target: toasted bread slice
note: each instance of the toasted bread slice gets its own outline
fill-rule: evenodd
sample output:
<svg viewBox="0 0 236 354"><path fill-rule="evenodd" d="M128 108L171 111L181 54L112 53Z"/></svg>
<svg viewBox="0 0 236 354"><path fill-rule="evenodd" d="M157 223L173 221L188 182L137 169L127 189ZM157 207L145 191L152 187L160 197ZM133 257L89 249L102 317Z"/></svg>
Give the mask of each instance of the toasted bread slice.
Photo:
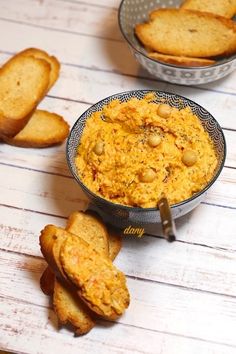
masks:
<svg viewBox="0 0 236 354"><path fill-rule="evenodd" d="M44 294L49 289L49 282L55 287L50 294L53 294L53 303L55 311L61 324L71 323L75 329L75 333L78 335L86 333L94 327L95 322L88 308L78 296L74 289L54 278L54 275L49 268L45 271L45 275L43 274L41 278L41 288L44 289ZM121 247L121 236L113 229L109 228L109 237L106 228L101 222L99 218L93 213L75 212L69 216L67 224L67 230L78 235L86 241L87 241L92 245L96 246L97 251L106 256L108 255L107 241L109 241L109 255L113 260L118 253ZM55 247L54 249L54 256L55 254Z"/></svg>
<svg viewBox="0 0 236 354"><path fill-rule="evenodd" d="M186 0L181 4L181 8L185 9L196 10L206 12L208 12L228 18L232 18L236 13L236 1L234 0Z"/></svg>
<svg viewBox="0 0 236 354"><path fill-rule="evenodd" d="M37 105L44 96L48 89L50 72L50 65L44 60L31 57L15 56L0 68L0 136L7 136L11 137L15 135L26 125Z"/></svg>
<svg viewBox="0 0 236 354"><path fill-rule="evenodd" d="M23 56L27 56L34 57L39 59L43 59L50 64L51 69L50 74L48 90L52 87L58 78L59 76L60 68L60 64L58 60L55 56L51 56L46 52L40 49L36 48L28 48L21 52L16 55Z"/></svg>
<svg viewBox="0 0 236 354"><path fill-rule="evenodd" d="M87 333L94 327L95 323L91 315L89 310L86 305L82 302L78 296L75 291L68 286L62 283L57 279L55 282L54 290L53 303L54 309L58 317L59 323L64 325L70 323L75 327L75 334L79 335Z"/></svg>
<svg viewBox="0 0 236 354"><path fill-rule="evenodd" d="M63 269L62 269L58 259L55 259L53 255L53 249L55 245L56 242L61 242L66 239L67 235L62 233L58 234L57 229L54 225L47 225L41 232L39 239L40 246L41 248L41 252L43 255L49 266L54 273L55 274L59 276L63 277ZM61 273L62 270L62 275Z"/></svg>
<svg viewBox="0 0 236 354"><path fill-rule="evenodd" d="M202 58L193 58L189 57L177 56L167 55L155 52L152 52L148 54L149 57L155 60L161 61L165 63L172 64L185 67L198 67L207 66L215 64L216 61L214 60Z"/></svg>
<svg viewBox="0 0 236 354"><path fill-rule="evenodd" d="M233 21L220 16L198 11L178 9L170 8L172 9L159 9L151 12L150 19L148 23L136 25L135 30L136 34L142 43L154 51L169 55L206 58L214 56L229 55L236 52L236 26Z"/></svg>
<svg viewBox="0 0 236 354"><path fill-rule="evenodd" d="M55 283L53 299L54 308L60 322L64 324L67 323L71 323L76 328L75 332L78 334L83 334L88 332L95 324L95 323L91 316L89 311L86 307L82 300L78 298L78 296L75 292L56 280ZM105 226L95 214L76 211L70 215L67 223L66 230L81 237L100 253L108 257L108 234Z"/></svg>
<svg viewBox="0 0 236 354"><path fill-rule="evenodd" d="M79 237L68 232L61 228L51 225L47 225L41 233L40 238L40 243L42 252L49 264L57 274L60 273L61 280L68 277L78 290L76 291L80 297L89 307L92 311L101 316L108 319L115 319L121 315L129 305L129 293L126 284L125 275L114 266L109 258L96 252L89 244ZM58 245L55 252L55 245ZM59 253L59 263L57 258Z"/></svg>
<svg viewBox="0 0 236 354"><path fill-rule="evenodd" d="M90 213L80 212L78 211L71 214L68 219L66 229L70 232L74 234L79 236L96 248L98 252L107 256L108 254L108 236L106 228L101 222L98 217ZM54 277L53 273L48 266L48 268L44 272L41 278L42 286L43 289L48 289L50 282L53 287ZM112 247L112 254L114 258L116 253L117 254L120 248L119 246L120 244L118 236L111 237ZM46 249L46 253L50 255L52 252L54 241L47 246L46 241L50 241L46 237L46 232L43 239L43 247L42 252ZM47 294L47 291L42 290ZM55 261L53 264L55 268Z"/></svg>
<svg viewBox="0 0 236 354"><path fill-rule="evenodd" d="M88 332L95 324L88 310L83 302L73 290L68 288L65 284L61 284L57 279L55 283L53 299L54 308L60 323L67 324L65 323L70 323L76 328L75 332L78 334L83 334ZM75 212L69 216L66 229L70 232L81 237L86 241L100 253L106 256L108 255L108 237L106 228L96 216L88 213L80 212Z"/></svg>
<svg viewBox="0 0 236 354"><path fill-rule="evenodd" d="M60 259L64 272L78 289L78 293L81 298L89 307L93 311L102 317L113 320L119 317L129 305L129 293L126 284L125 275L115 267L110 259L99 254L87 243L82 239L70 233L69 235L63 243L61 247L60 255Z"/></svg>
<svg viewBox="0 0 236 354"><path fill-rule="evenodd" d="M9 144L22 147L34 147L39 148L46 147L57 144L61 143L65 140L69 133L69 126L67 122L59 115L42 110L36 110L33 114L28 122L22 130L18 134L11 138L6 137L2 139Z"/></svg>
<svg viewBox="0 0 236 354"><path fill-rule="evenodd" d="M53 303L55 311L58 317L59 322L63 324L70 323L75 327L75 334L83 334L88 332L94 327L95 323L91 316L89 311L84 303L78 296L73 288L68 286L65 282L63 283L56 279L54 281ZM80 212L76 212L70 215L67 225L67 229L76 233L85 239L87 239L101 254L108 255L108 249L107 232L105 227L98 218L93 215ZM61 233L58 234L58 230L52 226L49 226L44 229L43 237L40 237L40 241L43 253L48 262L53 268L57 275L61 274L65 281L66 277L61 266L59 259L60 247L65 238L65 234ZM54 233L54 239L50 238L48 230L52 229ZM47 283L47 278L44 278L44 283Z"/></svg>
<svg viewBox="0 0 236 354"><path fill-rule="evenodd" d="M76 211L69 216L66 227L66 230L78 236L83 239L93 247L95 248L98 253L108 256L108 233L106 228L99 218L95 213L90 212L86 212Z"/></svg>

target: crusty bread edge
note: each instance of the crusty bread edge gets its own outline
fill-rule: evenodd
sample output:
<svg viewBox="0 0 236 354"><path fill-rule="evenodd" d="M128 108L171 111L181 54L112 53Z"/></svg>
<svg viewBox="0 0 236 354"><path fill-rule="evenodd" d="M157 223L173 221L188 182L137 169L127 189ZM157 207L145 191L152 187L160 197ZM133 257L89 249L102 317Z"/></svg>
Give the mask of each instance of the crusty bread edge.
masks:
<svg viewBox="0 0 236 354"><path fill-rule="evenodd" d="M151 52L147 54L151 59L155 60L169 64L186 67L200 67L204 66L204 67L208 66L213 65L217 62L216 61L212 59L199 58L189 57L183 57L179 56L167 55L160 53L155 52Z"/></svg>
<svg viewBox="0 0 236 354"><path fill-rule="evenodd" d="M34 58L34 60L40 61L43 66L45 67L46 73L48 77L47 84L41 94L30 107L26 110L26 114L22 116L17 119L14 119L10 117L6 117L1 114L0 112L0 123L1 127L0 136L3 137L10 137L14 136L26 125L34 111L39 103L45 96L47 92L48 88L50 72L51 68L47 61L42 59L38 59ZM0 73L4 73L5 69L6 71L9 65L10 66L13 59L15 60L17 56L17 55L8 60L0 69ZM7 127L3 129L3 124Z"/></svg>
<svg viewBox="0 0 236 354"><path fill-rule="evenodd" d="M48 141L44 141L40 140L36 141L31 140L17 140L17 136L20 132L21 130L13 137L2 136L2 140L6 143L10 145L27 148L44 148L60 144L66 139L69 133L70 128L69 124L65 121L63 117L55 113L54 113L39 109L34 112L39 111L45 113L49 113L57 117L61 122L64 126L65 129L64 134L61 134L60 138L56 137L48 139ZM26 124L23 128L23 130L32 116L32 114L31 114Z"/></svg>

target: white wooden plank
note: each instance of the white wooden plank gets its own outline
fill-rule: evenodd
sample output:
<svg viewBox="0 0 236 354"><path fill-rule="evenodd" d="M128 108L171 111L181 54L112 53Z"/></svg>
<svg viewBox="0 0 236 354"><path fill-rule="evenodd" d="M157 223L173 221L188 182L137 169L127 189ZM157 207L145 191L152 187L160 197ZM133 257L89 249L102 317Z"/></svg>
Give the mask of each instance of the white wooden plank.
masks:
<svg viewBox="0 0 236 354"><path fill-rule="evenodd" d="M3 2L1 6L1 12L0 17L6 19L18 21L23 21L34 26L42 26L49 29L55 29L63 31L100 37L116 40L122 40L122 37L118 27L117 18L118 15L117 10L110 8L95 6L85 2L77 2L49 0L45 2L36 1L32 7L32 0L17 0L17 7L14 0L10 0L9 2Z"/></svg>
<svg viewBox="0 0 236 354"><path fill-rule="evenodd" d="M133 277L143 278L164 283L187 287L217 293L236 296L236 271L233 265L236 260L236 252L231 250L223 250L206 247L180 242L169 245L166 241L147 236L142 239L124 237L122 250L117 258L116 263L127 274ZM38 238L41 230L46 224L53 223L59 226L63 226L65 221L57 218L43 215L39 215L32 213L24 213L23 217L19 211L14 213L10 208L6 213L2 207L5 222L0 226L1 234L5 236L0 241L0 248L7 250L41 256L41 254L38 244ZM13 214L16 220L15 224L9 222ZM208 228L209 233L214 232L215 228L212 226L212 230ZM181 226L178 230L181 236ZM14 258L14 254L10 257Z"/></svg>
<svg viewBox="0 0 236 354"><path fill-rule="evenodd" d="M0 27L4 29L8 35L8 40L3 36L0 49L6 51L15 52L27 47L38 47L50 52L58 57L58 59L66 63L80 64L81 65L96 67L105 70L112 70L135 74L138 74L138 67L126 44L126 43L96 38L70 33L64 33L56 31L48 31L47 29L32 27L28 25L5 21L6 20L0 19Z"/></svg>
<svg viewBox="0 0 236 354"><path fill-rule="evenodd" d="M31 255L40 257L42 256L40 251L39 244L39 235L41 230L48 224L53 224L61 227L65 227L66 222L66 218L57 217L52 215L47 215L19 209L16 209L9 207L0 206L1 219L0 230L1 238L0 244L0 248L9 251Z"/></svg>
<svg viewBox="0 0 236 354"><path fill-rule="evenodd" d="M83 1L79 0L68 0L71 2L77 3L84 2L88 3L92 5L99 6L115 8L118 8L120 4L121 1L119 0L87 0ZM61 0L64 1L68 1L66 0Z"/></svg>
<svg viewBox="0 0 236 354"><path fill-rule="evenodd" d="M127 281L131 296L131 302L129 307L123 316L117 320L118 323L160 332L166 332L171 334L184 335L188 337L193 337L218 343L227 343L231 345L236 345L235 331L236 319L236 299L207 293L190 291L187 289L134 279L127 278ZM0 290L0 294L1 298L8 298L45 307L45 312L47 312L47 304L49 300L41 291L39 287L39 278L45 261L30 257L15 255L1 251L1 261L0 274L2 286Z"/></svg>
<svg viewBox="0 0 236 354"><path fill-rule="evenodd" d="M234 231L236 228L236 210L214 207L215 206L201 204L193 211L187 215L177 220L176 223L178 234L178 241L182 241L187 243L208 246L217 249L225 249L234 252L236 251L236 240ZM32 255L41 256L38 245L38 236L41 229L48 224L53 224L64 227L66 218L36 213L37 212L11 208L13 207L0 206L0 213L1 217L0 232L3 236L0 240L0 248L10 251ZM136 246L141 252L144 245L140 240L140 248L134 241L124 239L123 252L125 252L133 257L136 251ZM153 252L155 254L156 247L159 247L159 240L149 240L154 247ZM162 236L161 226L157 225L156 235ZM136 244L132 253L130 247L132 241ZM130 248L126 251L126 247Z"/></svg>
<svg viewBox="0 0 236 354"><path fill-rule="evenodd" d="M76 338L72 338L72 334L65 329L56 330L56 321L54 313L50 310L46 311L40 307L22 303L9 299L1 299L0 306L1 317L0 318L0 335L2 346L7 349L13 351L18 351L21 347L21 353L40 354L52 354L56 353L71 354L77 352L81 354L90 352L99 354L124 353L173 354L173 347L176 353L187 354L220 354L234 354L235 347L213 343L166 333L161 333L124 325L120 324L111 325L108 323L101 323L94 328L90 333L85 336Z"/></svg>

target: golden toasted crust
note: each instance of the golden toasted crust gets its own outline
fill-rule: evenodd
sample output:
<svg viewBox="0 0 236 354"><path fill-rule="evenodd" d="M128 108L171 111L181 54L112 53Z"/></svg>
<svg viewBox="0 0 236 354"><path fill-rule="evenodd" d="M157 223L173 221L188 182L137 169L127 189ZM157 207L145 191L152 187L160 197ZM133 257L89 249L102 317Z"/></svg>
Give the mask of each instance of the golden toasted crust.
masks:
<svg viewBox="0 0 236 354"><path fill-rule="evenodd" d="M236 26L234 22L223 17L204 12L171 8L173 9L159 9L150 13L150 19L148 23L136 25L135 32L142 43L153 50L164 54L180 56L201 57L207 58L208 57L232 54L236 52Z"/></svg>
<svg viewBox="0 0 236 354"><path fill-rule="evenodd" d="M232 18L236 13L236 1L234 0L186 0L181 4L181 8L185 9L196 10L206 12L208 12L228 18Z"/></svg>
<svg viewBox="0 0 236 354"><path fill-rule="evenodd" d="M76 211L69 216L67 223L66 230L80 237L86 241L100 253L106 256L108 255L108 235L107 230L105 226L96 214L91 212L86 212Z"/></svg>
<svg viewBox="0 0 236 354"><path fill-rule="evenodd" d="M175 65L187 67L197 67L213 65L216 61L214 60L202 58L195 58L179 56L180 57L176 56L167 55L155 52L152 52L147 55L152 59Z"/></svg>
<svg viewBox="0 0 236 354"><path fill-rule="evenodd" d="M15 56L2 66L0 70L0 136L6 136L11 137L15 135L26 125L37 105L45 95L49 84L50 66L45 60L31 57Z"/></svg>
<svg viewBox="0 0 236 354"><path fill-rule="evenodd" d="M48 90L52 87L57 79L58 79L60 70L60 64L56 57L54 56L50 56L47 52L37 48L28 48L17 54L19 56L27 56L34 57L39 59L43 59L49 63L51 68L49 80L49 83Z"/></svg>
<svg viewBox="0 0 236 354"><path fill-rule="evenodd" d="M83 302L73 290L68 288L63 284L59 283L56 281L54 289L54 294L53 298L54 308L60 323L71 323L76 329L76 334L82 334L86 333L94 327L95 323L88 309ZM79 236L89 243L92 247L96 248L98 252L107 256L108 254L108 246L107 231L105 227L98 218L90 213L86 213L77 211L70 215L66 227L67 231Z"/></svg>
<svg viewBox="0 0 236 354"><path fill-rule="evenodd" d="M53 295L54 287L54 282L55 278L54 274L51 269L47 266L42 275L40 279L40 285L41 289L45 295Z"/></svg>
<svg viewBox="0 0 236 354"><path fill-rule="evenodd" d="M84 334L90 331L94 327L95 323L91 316L90 312L84 303L80 299L75 291L69 287L62 283L56 278L54 288L53 303L54 309L58 317L59 322L62 324L66 324L71 323L75 328L75 333L78 335Z"/></svg>
<svg viewBox="0 0 236 354"><path fill-rule="evenodd" d="M72 234L70 234L61 246L60 259L64 272L68 277L78 288L78 293L83 301L96 313L101 316L108 319L115 319L121 315L129 305L129 293L126 284L126 280L124 274L113 265L110 259L100 255L82 239Z"/></svg>
<svg viewBox="0 0 236 354"><path fill-rule="evenodd" d="M61 266L59 259L59 254L61 245L68 235L65 230L64 230L53 225L47 225L41 232L39 240L40 242L41 251L43 255L53 272L58 276L62 278L67 282L67 278Z"/></svg>
<svg viewBox="0 0 236 354"><path fill-rule="evenodd" d="M67 122L59 115L42 110L36 110L33 114L28 122L22 130L12 138L4 137L3 136L3 140L7 143L16 146L24 147L28 148L29 147L42 148L61 143L65 140L69 133L69 126Z"/></svg>
<svg viewBox="0 0 236 354"><path fill-rule="evenodd" d="M53 280L54 291L53 292L53 299L54 309L58 317L59 322L63 324L70 323L75 327L75 334L85 334L93 328L95 323L91 316L90 311L79 297L75 290L67 284L68 280L66 275L63 270L59 259L61 245L69 234L64 230L56 227L52 225L48 225L41 231L40 242L42 252L47 261L53 269L55 273L63 279L63 283L59 283L57 279ZM81 230L77 227L83 222L83 219L79 213L73 213L67 226L70 227L75 231ZM83 234L84 238L89 233L89 230L84 229ZM95 218L95 223L98 223ZM47 280L45 280L46 284Z"/></svg>

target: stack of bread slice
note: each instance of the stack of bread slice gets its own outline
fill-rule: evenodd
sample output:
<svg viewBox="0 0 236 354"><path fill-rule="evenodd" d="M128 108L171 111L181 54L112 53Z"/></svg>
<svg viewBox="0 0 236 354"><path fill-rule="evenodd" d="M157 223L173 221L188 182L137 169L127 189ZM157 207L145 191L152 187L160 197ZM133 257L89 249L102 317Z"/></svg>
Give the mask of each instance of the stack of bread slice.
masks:
<svg viewBox="0 0 236 354"><path fill-rule="evenodd" d="M14 56L3 65L0 69L0 139L10 144L25 147L44 147L60 143L68 136L69 130L69 126L62 117L57 114L37 109L38 105L59 77L60 65L56 57L50 55L44 51L36 48L28 48Z"/></svg>
<svg viewBox="0 0 236 354"><path fill-rule="evenodd" d="M129 295L124 274L117 269L112 263L121 248L121 237L113 230L106 231L107 229L98 216L90 212L74 212L69 218L65 230L52 225L48 225L42 230L40 238L41 249L48 265L42 276L40 281L41 287L44 293L53 297L53 306L58 319L59 324L70 324L74 329L75 334L80 335L89 332L95 325L97 317L114 320L122 314L129 305Z"/></svg>
<svg viewBox="0 0 236 354"><path fill-rule="evenodd" d="M230 19L236 12L236 0L202 0L185 0L179 8L168 8L156 9L149 14L149 20L147 23L137 24L135 28L135 32L138 38L146 48L150 57L159 61L182 66L206 66L214 64L217 57L228 56L236 53L236 25L234 21Z"/></svg>

